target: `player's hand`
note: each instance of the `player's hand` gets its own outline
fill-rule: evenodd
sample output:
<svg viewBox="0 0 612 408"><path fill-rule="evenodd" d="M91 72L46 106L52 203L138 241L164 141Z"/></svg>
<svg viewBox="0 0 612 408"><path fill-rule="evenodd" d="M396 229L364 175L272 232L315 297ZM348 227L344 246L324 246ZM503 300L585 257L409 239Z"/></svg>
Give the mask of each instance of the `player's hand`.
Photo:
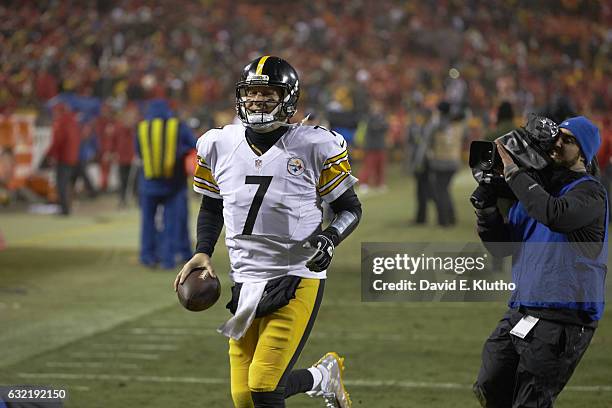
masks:
<svg viewBox="0 0 612 408"><path fill-rule="evenodd" d="M216 275L209 255L202 253L196 253L183 267L176 277L173 284L174 290L177 291L178 289L178 285L183 283L191 271L196 268L201 268L206 271L207 274L213 277L216 277Z"/></svg>
<svg viewBox="0 0 612 408"><path fill-rule="evenodd" d="M316 272L324 271L330 265L334 252L335 247L330 238L320 234L310 237L303 245L304 248L312 249L316 250L315 254L307 261L306 266L309 270Z"/></svg>

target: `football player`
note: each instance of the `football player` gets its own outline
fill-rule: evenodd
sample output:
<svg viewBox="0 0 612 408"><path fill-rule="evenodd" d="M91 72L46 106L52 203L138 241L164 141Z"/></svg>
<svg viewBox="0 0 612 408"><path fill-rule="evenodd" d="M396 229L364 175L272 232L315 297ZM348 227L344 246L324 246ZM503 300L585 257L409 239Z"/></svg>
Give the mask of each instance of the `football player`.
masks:
<svg viewBox="0 0 612 408"><path fill-rule="evenodd" d="M175 289L194 268L202 267L214 277L215 273L210 258L224 223L226 228L226 242L231 262L232 299L227 306L234 315L218 330L229 338L232 399L236 408L285 407L285 398L300 393L323 397L327 407L351 407L351 402L343 384L343 360L335 353L327 353L311 368L292 370L313 326L321 301L328 267L338 244L354 230L361 218L361 205L353 189L357 179L351 175L346 142L341 136L322 127L288 123L296 111L300 90L297 72L287 61L273 56L262 56L246 65L236 86L236 112L242 123L208 131L197 141L198 161L194 178L194 190L203 195L199 216L196 253L177 275L174 283ZM335 215L330 225L322 230L321 199L329 204Z"/></svg>

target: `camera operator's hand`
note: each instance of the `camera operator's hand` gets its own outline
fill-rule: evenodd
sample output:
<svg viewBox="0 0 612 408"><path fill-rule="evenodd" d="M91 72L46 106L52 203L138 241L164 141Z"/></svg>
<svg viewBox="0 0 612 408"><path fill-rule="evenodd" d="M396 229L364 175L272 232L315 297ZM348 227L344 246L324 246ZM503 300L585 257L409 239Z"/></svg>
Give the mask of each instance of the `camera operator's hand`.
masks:
<svg viewBox="0 0 612 408"><path fill-rule="evenodd" d="M510 165L515 164L512 158L503 144L501 140L496 140L496 145L504 166L504 169Z"/></svg>
<svg viewBox="0 0 612 408"><path fill-rule="evenodd" d="M504 168L503 174L507 182L514 174L519 169L517 165L513 160L511 156L499 138L496 142L497 150L502 160Z"/></svg>
<svg viewBox="0 0 612 408"><path fill-rule="evenodd" d="M474 191L470 197L470 201L474 208L478 210L481 210L486 208L495 207L497 203L497 195L494 186L487 184L480 184Z"/></svg>

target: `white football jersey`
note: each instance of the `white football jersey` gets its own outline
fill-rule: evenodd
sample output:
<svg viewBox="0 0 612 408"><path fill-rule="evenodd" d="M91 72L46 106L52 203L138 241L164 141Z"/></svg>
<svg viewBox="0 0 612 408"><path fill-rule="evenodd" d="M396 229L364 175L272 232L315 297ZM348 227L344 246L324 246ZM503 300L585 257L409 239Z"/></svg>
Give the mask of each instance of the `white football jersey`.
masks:
<svg viewBox="0 0 612 408"><path fill-rule="evenodd" d="M194 178L194 191L218 199L223 198L223 213L226 230L226 243L230 258L232 280L236 282L254 282L267 280L286 275L322 279L326 277L326 272L315 273L307 269L305 263L314 254L314 250L302 248L304 241L319 228L322 222L321 199L330 202L336 199L357 181L351 174L346 143L342 136L318 126L293 126L263 155L256 154L247 141L245 135L245 127L241 124L208 131L197 142L198 163Z"/></svg>

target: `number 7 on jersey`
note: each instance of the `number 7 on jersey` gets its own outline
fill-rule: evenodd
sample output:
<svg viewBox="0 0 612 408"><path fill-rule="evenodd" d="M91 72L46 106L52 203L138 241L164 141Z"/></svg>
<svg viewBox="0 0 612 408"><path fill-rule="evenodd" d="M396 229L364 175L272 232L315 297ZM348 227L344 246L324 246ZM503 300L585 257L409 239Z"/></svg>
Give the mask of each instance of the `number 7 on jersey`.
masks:
<svg viewBox="0 0 612 408"><path fill-rule="evenodd" d="M272 181L272 176L246 176L245 184L257 184L259 185L248 213L244 228L242 234L245 235L251 235L252 233L255 222L264 197Z"/></svg>

